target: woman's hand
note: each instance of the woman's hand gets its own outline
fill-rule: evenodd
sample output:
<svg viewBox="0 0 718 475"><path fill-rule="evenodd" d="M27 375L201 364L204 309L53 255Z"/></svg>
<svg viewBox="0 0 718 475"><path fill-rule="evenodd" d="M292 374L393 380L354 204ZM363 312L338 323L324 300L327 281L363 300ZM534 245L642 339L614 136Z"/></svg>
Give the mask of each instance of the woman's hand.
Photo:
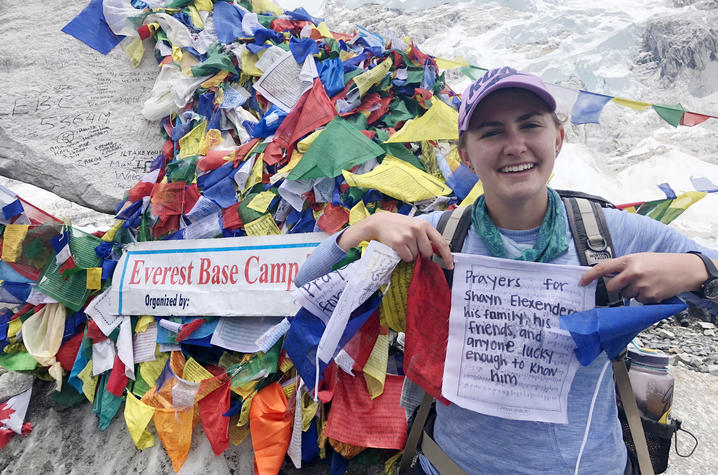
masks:
<svg viewBox="0 0 718 475"><path fill-rule="evenodd" d="M404 261L413 262L420 255L425 258L430 258L435 252L441 256L448 269L453 269L453 258L447 242L439 232L426 221L391 212L377 212L345 230L336 242L345 251L364 241L376 240L392 248Z"/></svg>
<svg viewBox="0 0 718 475"><path fill-rule="evenodd" d="M709 277L702 260L697 256L691 254L665 253L638 253L604 261L594 266L582 276L579 285L584 286L597 279L604 276L611 277L608 281L606 286L608 291L620 291L624 298L634 298L643 303L652 303L659 302L684 292L697 290L704 281Z"/></svg>

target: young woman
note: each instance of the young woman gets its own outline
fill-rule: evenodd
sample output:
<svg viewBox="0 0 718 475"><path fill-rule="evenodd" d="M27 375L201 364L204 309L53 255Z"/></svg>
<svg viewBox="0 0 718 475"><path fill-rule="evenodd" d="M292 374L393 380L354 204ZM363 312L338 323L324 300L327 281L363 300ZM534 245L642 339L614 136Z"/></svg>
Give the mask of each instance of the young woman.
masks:
<svg viewBox="0 0 718 475"><path fill-rule="evenodd" d="M507 258L559 264L579 265L564 206L558 194L546 185L564 141L564 129L555 114L556 102L539 78L505 67L490 71L466 89L459 112L459 153L463 162L481 178L485 193L473 204L472 225L461 252ZM603 354L589 366L579 368L572 385L568 402L568 425L504 419L476 413L457 406L438 404L433 439L467 473L578 473L625 473L627 456L617 415L611 367L603 378L598 378L608 358ZM688 291L699 291L710 277L703 259L687 251L697 251L709 256L718 264L718 252L702 247L654 219L606 208L604 212L612 237L617 258L599 264L587 271L579 284L584 285L602 276L614 275L607 286L645 303L656 302ZM454 261L446 242L435 228L441 213L433 213L415 218L384 212L375 214L331 237L316 250L300 271L294 283L301 285L327 272L348 250L363 241L377 240L393 248L404 261L412 261L419 257L430 258L436 250L450 269ZM596 396L588 437L583 441L594 392ZM423 457L422 468L428 473L438 473Z"/></svg>

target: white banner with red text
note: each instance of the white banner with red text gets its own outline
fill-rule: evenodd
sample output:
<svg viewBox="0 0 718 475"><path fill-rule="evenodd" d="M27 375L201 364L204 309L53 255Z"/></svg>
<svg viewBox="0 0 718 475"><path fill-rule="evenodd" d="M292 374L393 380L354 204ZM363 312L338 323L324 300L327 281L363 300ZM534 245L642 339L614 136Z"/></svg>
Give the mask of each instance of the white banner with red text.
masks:
<svg viewBox="0 0 718 475"><path fill-rule="evenodd" d="M326 236L322 233L303 233L302 234L210 239L142 242L128 245L114 272L112 288L112 305L117 315L191 316L292 316L299 308L292 298L293 283L300 266Z"/></svg>

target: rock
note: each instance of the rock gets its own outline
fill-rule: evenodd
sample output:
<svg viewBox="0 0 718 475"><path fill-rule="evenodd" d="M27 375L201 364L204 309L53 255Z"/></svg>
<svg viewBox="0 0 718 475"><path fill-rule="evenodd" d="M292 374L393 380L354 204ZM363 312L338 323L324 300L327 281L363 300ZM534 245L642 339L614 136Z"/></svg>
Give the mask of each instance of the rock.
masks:
<svg viewBox="0 0 718 475"><path fill-rule="evenodd" d="M668 330L660 328L657 332L657 334L663 338L667 339L671 339L675 338L675 334L672 332Z"/></svg>
<svg viewBox="0 0 718 475"><path fill-rule="evenodd" d="M710 364L712 365L707 365L707 372L714 376L718 376L718 364Z"/></svg>
<svg viewBox="0 0 718 475"><path fill-rule="evenodd" d="M0 107L0 175L36 185L69 200L99 211L113 213L124 192L135 184L149 169L149 164L158 154L163 143L160 133L159 121L149 122L139 112L159 72L151 50L147 48L143 63L136 70L132 68L120 44L105 56L60 30L86 6L79 2L66 2L52 6L50 15L46 3L34 1L7 0L0 11L0 17L4 30L13 33L5 36L0 46L0 74L3 78ZM32 203L33 196L25 196Z"/></svg>
<svg viewBox="0 0 718 475"><path fill-rule="evenodd" d="M27 374L15 371L8 371L0 375L0 403L4 402L16 395L26 391L32 387L34 378L33 374Z"/></svg>
<svg viewBox="0 0 718 475"><path fill-rule="evenodd" d="M702 333L706 336L715 336L715 330L711 329L707 329Z"/></svg>
<svg viewBox="0 0 718 475"><path fill-rule="evenodd" d="M705 330L715 329L715 324L714 324L710 322L698 321L697 323L699 327Z"/></svg>

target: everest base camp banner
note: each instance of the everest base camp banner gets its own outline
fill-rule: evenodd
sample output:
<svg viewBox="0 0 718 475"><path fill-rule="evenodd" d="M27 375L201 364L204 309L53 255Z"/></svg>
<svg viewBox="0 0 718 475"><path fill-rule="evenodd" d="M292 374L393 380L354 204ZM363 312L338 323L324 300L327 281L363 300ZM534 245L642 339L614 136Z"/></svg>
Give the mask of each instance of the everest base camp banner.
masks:
<svg viewBox="0 0 718 475"><path fill-rule="evenodd" d="M300 267L312 251L327 236L322 233L303 233L303 234L192 240L158 241L129 244L114 272L112 290L113 313L120 315L188 316L292 316L300 307L294 303L291 292L294 280Z"/></svg>

